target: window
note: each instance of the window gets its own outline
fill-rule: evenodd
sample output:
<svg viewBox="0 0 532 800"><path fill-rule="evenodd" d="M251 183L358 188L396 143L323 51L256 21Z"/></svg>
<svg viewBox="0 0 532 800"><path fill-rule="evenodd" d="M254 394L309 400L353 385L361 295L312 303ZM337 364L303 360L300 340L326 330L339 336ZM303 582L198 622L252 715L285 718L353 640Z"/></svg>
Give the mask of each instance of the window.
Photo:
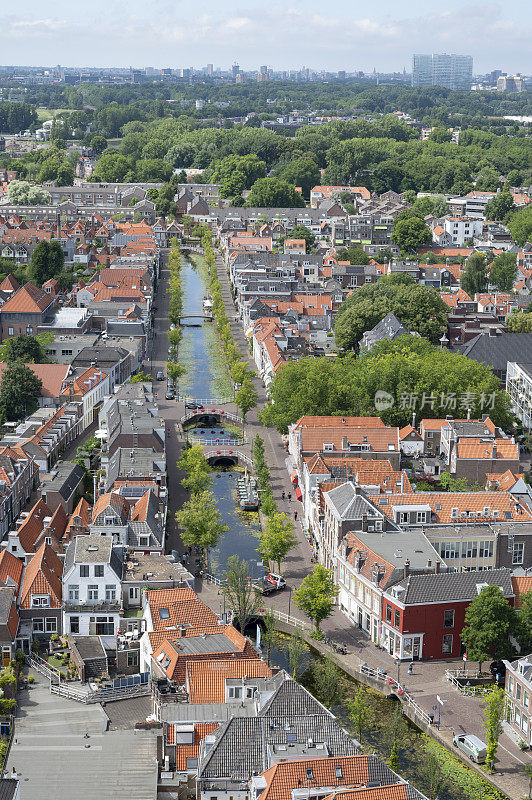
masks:
<svg viewBox="0 0 532 800"><path fill-rule="evenodd" d="M524 557L524 542L518 542L513 544L512 561L512 565L518 565L523 563Z"/></svg>
<svg viewBox="0 0 532 800"><path fill-rule="evenodd" d="M333 451L334 449L334 444L332 443L324 443L323 446L323 450L326 451Z"/></svg>
<svg viewBox="0 0 532 800"><path fill-rule="evenodd" d="M169 609L167 608L160 608L159 610L159 614L160 620L167 620L170 618Z"/></svg>
<svg viewBox="0 0 532 800"><path fill-rule="evenodd" d="M54 617L50 618L46 618L45 621L45 632L48 633L56 633L57 631L57 619Z"/></svg>
<svg viewBox="0 0 532 800"><path fill-rule="evenodd" d="M455 611L453 610L445 610L444 613L444 628L452 628L454 627L454 623Z"/></svg>
<svg viewBox="0 0 532 800"><path fill-rule="evenodd" d="M521 699L522 692L522 688L521 684L517 683L516 686L516 698L519 702Z"/></svg>
<svg viewBox="0 0 532 800"><path fill-rule="evenodd" d="M429 439L433 439L434 435L434 432L432 431L427 431L427 438Z"/></svg>
<svg viewBox="0 0 532 800"><path fill-rule="evenodd" d="M390 605L388 603L386 606L386 620L387 622L391 622L392 618L392 609Z"/></svg>
<svg viewBox="0 0 532 800"><path fill-rule="evenodd" d="M33 622L33 632L37 633L41 633L44 632L44 621L43 617L38 619L34 619Z"/></svg>
<svg viewBox="0 0 532 800"><path fill-rule="evenodd" d="M116 586L114 585L106 585L106 591L105 595L106 601L115 601L116 599Z"/></svg>
<svg viewBox="0 0 532 800"><path fill-rule="evenodd" d="M89 585L88 588L88 599L89 601L93 601L98 600L98 586L96 585Z"/></svg>
<svg viewBox="0 0 532 800"><path fill-rule="evenodd" d="M108 636L113 636L115 632L114 629L114 622L113 617L99 616L95 618L93 617L90 618L90 622L94 624L95 622L95 635ZM90 625L90 631L92 634L92 625Z"/></svg>
<svg viewBox="0 0 532 800"><path fill-rule="evenodd" d="M103 577L104 575L104 566L102 565L95 565L94 568L94 577Z"/></svg>
<svg viewBox="0 0 532 800"><path fill-rule="evenodd" d="M425 523L426 521L426 512L424 511L419 512L418 510L416 517L417 523Z"/></svg>
<svg viewBox="0 0 532 800"><path fill-rule="evenodd" d="M70 618L70 632L73 634L79 634L79 617L75 616Z"/></svg>
<svg viewBox="0 0 532 800"><path fill-rule="evenodd" d="M399 628L400 626L400 611L397 609L395 609L394 616L394 627Z"/></svg>
<svg viewBox="0 0 532 800"><path fill-rule="evenodd" d="M105 517L104 518L104 525L107 526L111 526L115 524L116 524L116 522L115 517L111 516L112 517L107 516Z"/></svg>
<svg viewBox="0 0 532 800"><path fill-rule="evenodd" d="M78 601L79 599L79 585L70 585L68 591L68 597L69 601Z"/></svg>
<svg viewBox="0 0 532 800"><path fill-rule="evenodd" d="M241 697L242 692L242 688L240 687L229 687L229 698L240 699Z"/></svg>
<svg viewBox="0 0 532 800"><path fill-rule="evenodd" d="M50 601L49 595L32 595L32 607L38 608L39 607L49 607Z"/></svg>
<svg viewBox="0 0 532 800"><path fill-rule="evenodd" d="M139 660L139 654L137 650L133 651L128 651L127 656L127 666L130 667L134 666L138 666Z"/></svg>
<svg viewBox="0 0 532 800"><path fill-rule="evenodd" d="M89 577L89 566L87 565L80 565L80 577Z"/></svg>
<svg viewBox="0 0 532 800"><path fill-rule="evenodd" d="M444 634L442 640L442 655L448 655L452 653L453 641L453 634Z"/></svg>
<svg viewBox="0 0 532 800"><path fill-rule="evenodd" d="M139 546L142 547L149 547L149 537L147 536L140 536L139 539Z"/></svg>
<svg viewBox="0 0 532 800"><path fill-rule="evenodd" d="M12 337L13 335L14 337L14 328L12 327L8 327L8 336Z"/></svg>
<svg viewBox="0 0 532 800"><path fill-rule="evenodd" d="M135 600L139 598L139 588L137 587L130 587L129 590L129 599L131 600Z"/></svg>
<svg viewBox="0 0 532 800"><path fill-rule="evenodd" d="M479 557L482 558L493 557L493 541L479 541Z"/></svg>

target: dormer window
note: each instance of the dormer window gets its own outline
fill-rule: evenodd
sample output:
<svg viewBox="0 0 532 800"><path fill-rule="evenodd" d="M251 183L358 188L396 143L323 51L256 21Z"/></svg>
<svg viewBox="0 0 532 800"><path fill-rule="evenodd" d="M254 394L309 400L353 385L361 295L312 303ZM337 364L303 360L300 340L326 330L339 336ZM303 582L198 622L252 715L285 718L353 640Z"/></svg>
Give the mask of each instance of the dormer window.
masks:
<svg viewBox="0 0 532 800"><path fill-rule="evenodd" d="M167 620L170 618L169 609L165 607L161 607L163 608L159 608L159 614L160 620Z"/></svg>
<svg viewBox="0 0 532 800"><path fill-rule="evenodd" d="M32 607L37 608L41 608L50 607L50 595L31 595L31 603Z"/></svg>

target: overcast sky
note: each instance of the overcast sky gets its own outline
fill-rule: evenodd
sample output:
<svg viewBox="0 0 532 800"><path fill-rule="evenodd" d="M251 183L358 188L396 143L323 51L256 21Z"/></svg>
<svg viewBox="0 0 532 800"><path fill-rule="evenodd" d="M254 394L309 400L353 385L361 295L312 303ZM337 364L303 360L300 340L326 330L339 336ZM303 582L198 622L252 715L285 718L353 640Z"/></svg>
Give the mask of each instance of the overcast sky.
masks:
<svg viewBox="0 0 532 800"><path fill-rule="evenodd" d="M264 64L281 70L307 66L313 69L383 71L410 69L412 52L448 52L474 55L474 72L479 73L498 68L510 72L532 73L532 0L507 0L503 2L463 4L462 0L448 0L442 4L429 0L338 0L328 3L323 0L287 0L286 4L270 0L135 0L25 0L19 4L3 3L0 12L0 63L5 64L85 66L200 67L208 63L227 68L236 60L244 70Z"/></svg>

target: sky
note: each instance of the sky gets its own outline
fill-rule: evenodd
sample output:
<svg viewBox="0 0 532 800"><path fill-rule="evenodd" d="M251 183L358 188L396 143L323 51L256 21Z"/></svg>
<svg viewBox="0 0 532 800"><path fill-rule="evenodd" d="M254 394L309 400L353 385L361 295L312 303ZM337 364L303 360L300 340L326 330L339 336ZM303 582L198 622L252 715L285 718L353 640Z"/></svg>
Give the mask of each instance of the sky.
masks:
<svg viewBox="0 0 532 800"><path fill-rule="evenodd" d="M506 0L502 2L449 0L442 4L431 0L337 0L328 4L322 0L239 0L89 0L25 0L21 4L0 3L0 60L1 64L142 67L201 67L210 62L227 70L235 61L246 71L265 64L276 69L298 69L305 66L316 70L395 71L410 70L412 53L441 52L473 55L475 74L497 69L532 74L532 0Z"/></svg>

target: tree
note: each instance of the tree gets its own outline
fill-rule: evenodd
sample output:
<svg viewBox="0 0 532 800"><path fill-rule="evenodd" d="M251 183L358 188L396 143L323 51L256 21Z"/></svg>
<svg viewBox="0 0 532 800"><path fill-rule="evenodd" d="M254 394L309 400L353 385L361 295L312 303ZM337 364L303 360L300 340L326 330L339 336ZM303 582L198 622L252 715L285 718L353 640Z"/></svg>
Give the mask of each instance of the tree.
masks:
<svg viewBox="0 0 532 800"><path fill-rule="evenodd" d="M32 252L28 274L30 279L35 285L40 286L46 281L62 271L64 263L64 254L58 241L54 241L41 240Z"/></svg>
<svg viewBox="0 0 532 800"><path fill-rule="evenodd" d="M195 446L185 447L180 458L176 466L184 472L186 477L181 481L183 486L189 490L192 494L196 494L205 490L212 484L212 471L203 453L203 448L199 445L193 445Z"/></svg>
<svg viewBox="0 0 532 800"><path fill-rule="evenodd" d="M255 387L250 378L245 378L235 396L235 402L241 413L243 422L245 422L245 418L248 412L257 405L258 397Z"/></svg>
<svg viewBox="0 0 532 800"><path fill-rule="evenodd" d="M442 126L443 127L435 127L431 132L429 136L429 140L438 143L443 143L450 142L452 138L452 132Z"/></svg>
<svg viewBox="0 0 532 800"><path fill-rule="evenodd" d="M228 526L223 523L215 499L210 491L204 490L190 496L189 500L185 502L181 510L176 513L175 518L182 532L181 536L183 543L187 546L193 546L203 551L207 559L209 549L216 546L221 536L228 530Z"/></svg>
<svg viewBox="0 0 532 800"><path fill-rule="evenodd" d="M353 265L363 265L368 264L371 259L370 258L361 245L351 245L350 247L339 249L337 253L337 260L343 262L347 261Z"/></svg>
<svg viewBox="0 0 532 800"><path fill-rule="evenodd" d="M501 253L493 260L490 266L489 277L490 284L500 291L505 292L511 292L517 275L516 254L512 253Z"/></svg>
<svg viewBox="0 0 532 800"><path fill-rule="evenodd" d="M400 249L406 253L416 253L418 249L425 246L429 246L432 242L432 234L425 222L417 217L412 217L409 219L398 219L394 225L392 232L391 237L394 242Z"/></svg>
<svg viewBox="0 0 532 800"><path fill-rule="evenodd" d="M288 670L293 679L297 681L299 678L306 660L306 656L308 652L308 647L298 631L294 634L290 635L287 645L288 666Z"/></svg>
<svg viewBox="0 0 532 800"><path fill-rule="evenodd" d="M240 361L235 361L232 365L230 369L231 378L235 384L243 384L246 379L250 377L252 373L247 363Z"/></svg>
<svg viewBox="0 0 532 800"><path fill-rule="evenodd" d="M107 141L104 137L99 134L95 134L90 140L90 147L96 155L101 155L107 147Z"/></svg>
<svg viewBox="0 0 532 800"><path fill-rule="evenodd" d="M397 773L399 770L399 757L397 743L396 739L394 738L390 755L388 763L390 769Z"/></svg>
<svg viewBox="0 0 532 800"><path fill-rule="evenodd" d="M38 401L42 388L42 382L27 365L19 362L12 362L7 365L3 372L0 383L0 416L7 421L13 421L20 420L37 409Z"/></svg>
<svg viewBox="0 0 532 800"><path fill-rule="evenodd" d="M297 540L293 534L293 525L292 520L283 513L274 513L267 518L265 531L260 538L261 551L265 560L269 562L274 562L277 564L279 573L281 572L281 564L290 550L297 544Z"/></svg>
<svg viewBox="0 0 532 800"><path fill-rule="evenodd" d="M478 293L485 291L488 279L485 254L478 252L471 254L467 260L465 269L461 278L461 287L472 299Z"/></svg>
<svg viewBox="0 0 532 800"><path fill-rule="evenodd" d="M520 604L517 613L517 637L522 653L532 651L532 592L528 592L520 596Z"/></svg>
<svg viewBox="0 0 532 800"><path fill-rule="evenodd" d="M58 166L56 177L55 179L58 186L72 186L74 182L74 177L75 175L74 170L70 164L64 163Z"/></svg>
<svg viewBox="0 0 532 800"><path fill-rule="evenodd" d="M282 180L301 188L305 197L309 197L311 188L319 183L320 175L320 171L316 162L313 157L304 156L291 161L285 166L280 169L279 176Z"/></svg>
<svg viewBox="0 0 532 800"><path fill-rule="evenodd" d="M365 686L360 685L356 692L348 703L348 708L349 716L355 728L358 740L361 743L364 731L368 722L370 711L368 704L368 694Z"/></svg>
<svg viewBox="0 0 532 800"><path fill-rule="evenodd" d="M528 206L515 212L508 223L508 227L513 239L519 246L523 246L524 244L532 239L532 204L529 204Z"/></svg>
<svg viewBox="0 0 532 800"><path fill-rule="evenodd" d="M490 658L507 658L511 656L513 650L509 638L516 628L516 613L505 598L498 586L490 585L483 588L477 596L473 598L466 611L465 618L465 623L461 636L462 643L466 649L468 660L479 662L479 672L482 668L482 663Z"/></svg>
<svg viewBox="0 0 532 800"><path fill-rule="evenodd" d="M306 252L310 253L316 242L315 236L312 233L309 228L304 225L295 225L290 234L290 238L299 239L304 239L306 244Z"/></svg>
<svg viewBox="0 0 532 800"><path fill-rule="evenodd" d="M311 574L307 575L294 595L296 606L308 616L315 623L315 638L322 638L320 627L321 623L333 613L335 599L339 590L335 584L331 573L322 564L316 564Z"/></svg>
<svg viewBox="0 0 532 800"><path fill-rule="evenodd" d="M19 361L25 363L49 363L49 358L47 357L43 343L37 337L29 335L20 335L9 339L0 346L1 355L0 356L1 360L8 362L12 362Z"/></svg>
<svg viewBox="0 0 532 800"><path fill-rule="evenodd" d="M443 795L443 790L446 785L447 781L438 757L438 745L429 736L425 734L424 739L423 753L420 759L420 765L422 786L427 794L429 800L435 800Z"/></svg>
<svg viewBox="0 0 532 800"><path fill-rule="evenodd" d="M272 610L267 608L263 613L262 618L263 624L261 640L267 645L267 659L268 667L270 664L271 648L279 645L281 641L280 635L277 626L277 620Z"/></svg>
<svg viewBox="0 0 532 800"><path fill-rule="evenodd" d="M245 560L241 560L237 554L229 558L227 563L226 576L222 589L222 593L228 607L233 611L238 622L241 633L244 634L247 626L251 619L257 615L262 602L260 594L254 587L251 580L249 564Z"/></svg>
<svg viewBox="0 0 532 800"><path fill-rule="evenodd" d="M119 182L123 181L126 175L130 170L132 165L129 159L117 152L106 151L100 158L92 175L90 180L98 182Z"/></svg>
<svg viewBox="0 0 532 800"><path fill-rule="evenodd" d="M503 729L503 722L505 710L505 693L503 688L495 687L487 698L484 707L484 723L487 740L487 753L486 760L491 773L493 770L493 765L498 747L498 743Z"/></svg>
<svg viewBox="0 0 532 800"><path fill-rule="evenodd" d="M242 194L244 190L250 189L257 180L265 178L267 173L266 164L255 155L249 154L244 156L232 154L221 159L215 166L210 178L213 183L219 183L221 196L227 198Z"/></svg>
<svg viewBox="0 0 532 800"><path fill-rule="evenodd" d="M324 705L330 709L335 705L342 701L345 691L345 686L339 669L329 657L322 660L318 659L314 660L312 670L312 679L315 691L318 698Z"/></svg>
<svg viewBox="0 0 532 800"><path fill-rule="evenodd" d="M271 177L266 177L258 180L254 183L247 199L245 205L249 207L253 207L272 208L272 207L285 208L304 207L305 203L303 197L288 183L277 178Z"/></svg>
<svg viewBox="0 0 532 800"><path fill-rule="evenodd" d="M532 333L532 314L521 311L513 311L507 318L506 322L509 332Z"/></svg>
<svg viewBox="0 0 532 800"><path fill-rule="evenodd" d="M365 331L370 330L391 311L407 329L429 339L434 343L438 343L446 328L448 308L434 288L416 284L411 280L400 280L394 278L383 278L376 283L361 287L343 302L337 315L335 327L336 346L347 349L356 349Z"/></svg>
<svg viewBox="0 0 532 800"><path fill-rule="evenodd" d="M505 190L496 194L487 204L484 210L484 216L487 220L504 221L508 215L515 209L513 198L509 190Z"/></svg>
<svg viewBox="0 0 532 800"><path fill-rule="evenodd" d="M186 374L186 370L179 362L171 361L167 363L167 374L168 378L172 380L172 382L176 383L180 377Z"/></svg>
<svg viewBox="0 0 532 800"><path fill-rule="evenodd" d="M49 204L51 197L50 193L44 189L30 185L27 181L14 180L9 183L7 194L8 201L13 204L22 205L45 205Z"/></svg>

